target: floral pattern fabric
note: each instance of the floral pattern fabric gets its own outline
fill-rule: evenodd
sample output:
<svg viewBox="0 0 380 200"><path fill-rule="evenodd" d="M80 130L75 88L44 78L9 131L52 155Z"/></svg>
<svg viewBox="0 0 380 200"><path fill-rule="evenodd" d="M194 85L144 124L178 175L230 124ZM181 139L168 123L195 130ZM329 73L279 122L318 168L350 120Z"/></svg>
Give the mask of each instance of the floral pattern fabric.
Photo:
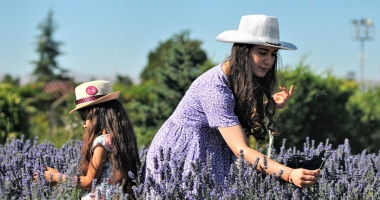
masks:
<svg viewBox="0 0 380 200"><path fill-rule="evenodd" d="M155 169L154 158L160 156L160 147L166 153L170 147L172 156L185 156L184 177L191 171L191 163L198 159L200 163L206 163L208 154L212 154L212 172L218 181L224 181L224 176L228 174L231 165L236 158L224 140L217 127L228 127L240 124L238 118L234 113L234 97L229 85L228 79L222 70L222 64L219 64L198 77L192 84L182 99L173 113L162 126L155 136L149 148L146 163L146 174L150 172L157 182L160 182L160 176L154 173Z"/></svg>
<svg viewBox="0 0 380 200"><path fill-rule="evenodd" d="M111 171L111 166L109 161L107 161L103 167L100 179L97 182L97 184L94 190L95 191L86 191L83 195L81 199L84 200L96 200L105 199L97 195L97 191L102 191L107 189L109 183L109 179ZM101 135L96 138L95 139L92 146L92 152L94 151L96 147L100 146L100 145L104 147L110 152L112 151L112 145L111 138L109 134L104 134L106 135Z"/></svg>

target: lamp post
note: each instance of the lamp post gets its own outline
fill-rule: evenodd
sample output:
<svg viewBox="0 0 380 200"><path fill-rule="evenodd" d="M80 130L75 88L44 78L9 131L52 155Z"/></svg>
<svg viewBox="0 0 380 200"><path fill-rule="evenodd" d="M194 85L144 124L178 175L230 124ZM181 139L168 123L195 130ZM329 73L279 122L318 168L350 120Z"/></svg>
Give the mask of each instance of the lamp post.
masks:
<svg viewBox="0 0 380 200"><path fill-rule="evenodd" d="M364 49L364 44L366 40L372 40L374 37L374 24L372 20L370 19L363 18L358 20L355 19L351 21L352 24L355 28L355 37L354 35L355 40L359 40L360 44L360 52L359 56L360 64L360 70L361 82L362 89L363 93L365 89L364 78L364 62L365 58Z"/></svg>

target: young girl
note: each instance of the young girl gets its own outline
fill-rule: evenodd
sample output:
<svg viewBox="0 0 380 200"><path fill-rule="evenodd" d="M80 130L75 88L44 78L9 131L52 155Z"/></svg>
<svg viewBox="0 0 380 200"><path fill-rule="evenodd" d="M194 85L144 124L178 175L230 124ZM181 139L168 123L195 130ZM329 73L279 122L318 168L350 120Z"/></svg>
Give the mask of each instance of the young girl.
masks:
<svg viewBox="0 0 380 200"><path fill-rule="evenodd" d="M154 171L154 159L160 155L160 147L166 152L169 147L173 154L185 156L184 177L191 169L191 163L197 160L205 164L208 153L212 154L212 172L218 182L223 183L224 177L229 173L231 165L242 149L247 161L253 163L257 157L264 158L261 153L249 147L247 137L251 135L258 140L264 140L270 129L272 134L280 131L273 119L276 109L285 107L288 99L292 95L293 85L288 92L284 87L280 87L281 92L275 93L277 86L276 70L279 50L296 50L295 44L279 41L279 28L277 18L263 15L248 15L241 18L238 30L225 31L216 37L218 41L233 43L230 57L224 62L216 66L203 74L194 81L179 104L174 112L162 126L154 138L149 148L146 163L147 171ZM278 173L283 170L281 178L300 187L310 187L320 178L319 170L293 169L269 159L267 169L264 165L262 158L256 169L267 174ZM152 173L153 178L160 183L160 176Z"/></svg>
<svg viewBox="0 0 380 200"><path fill-rule="evenodd" d="M136 138L129 118L121 103L117 100L120 92L113 92L111 85L108 81L98 80L84 83L76 87L75 91L76 99L76 108L71 111L70 114L77 110L84 123L83 127L85 130L83 137L83 146L81 152L80 168L81 172L79 187L86 191L81 199L91 199L91 197L96 197L96 191L100 188L104 182L112 184L124 184L122 189L132 195L131 187L134 184L128 174L129 170L136 175L140 164L138 153ZM45 179L54 183L58 182L59 175L63 181L66 181L66 176L53 169L48 167L45 173ZM94 191L90 191L94 179L96 179L96 187Z"/></svg>

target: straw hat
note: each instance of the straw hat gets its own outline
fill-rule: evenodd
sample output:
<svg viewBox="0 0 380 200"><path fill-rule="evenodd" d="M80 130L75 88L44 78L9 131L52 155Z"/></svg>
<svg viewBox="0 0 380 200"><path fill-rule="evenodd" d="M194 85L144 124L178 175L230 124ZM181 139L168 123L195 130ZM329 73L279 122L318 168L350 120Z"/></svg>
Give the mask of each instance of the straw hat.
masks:
<svg viewBox="0 0 380 200"><path fill-rule="evenodd" d="M97 80L95 81L86 82L80 85L75 88L76 102L75 100L76 106L74 110L70 111L70 114L75 111L82 108L94 105L108 101L119 98L120 91L114 92L111 85L109 81L99 80Z"/></svg>
<svg viewBox="0 0 380 200"><path fill-rule="evenodd" d="M255 44L259 45L275 47L280 49L289 50L296 50L297 48L294 44L286 42L280 41L279 30L279 26L277 18L275 17L263 15L247 15L241 17L240 23L238 29L239 30L231 30L225 31L219 34L215 40L228 43L234 43Z"/></svg>

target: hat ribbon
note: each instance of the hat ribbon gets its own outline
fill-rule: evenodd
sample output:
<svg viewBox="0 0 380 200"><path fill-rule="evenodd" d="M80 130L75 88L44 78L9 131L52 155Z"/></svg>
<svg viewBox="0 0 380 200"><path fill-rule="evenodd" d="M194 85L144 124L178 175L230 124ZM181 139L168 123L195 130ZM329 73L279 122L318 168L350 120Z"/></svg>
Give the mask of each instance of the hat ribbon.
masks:
<svg viewBox="0 0 380 200"><path fill-rule="evenodd" d="M87 102L96 100L106 95L93 95L95 96L91 96L79 99L75 101L76 105Z"/></svg>
<svg viewBox="0 0 380 200"><path fill-rule="evenodd" d="M282 46L281 45L280 43L276 43L264 42L270 45L278 46Z"/></svg>

